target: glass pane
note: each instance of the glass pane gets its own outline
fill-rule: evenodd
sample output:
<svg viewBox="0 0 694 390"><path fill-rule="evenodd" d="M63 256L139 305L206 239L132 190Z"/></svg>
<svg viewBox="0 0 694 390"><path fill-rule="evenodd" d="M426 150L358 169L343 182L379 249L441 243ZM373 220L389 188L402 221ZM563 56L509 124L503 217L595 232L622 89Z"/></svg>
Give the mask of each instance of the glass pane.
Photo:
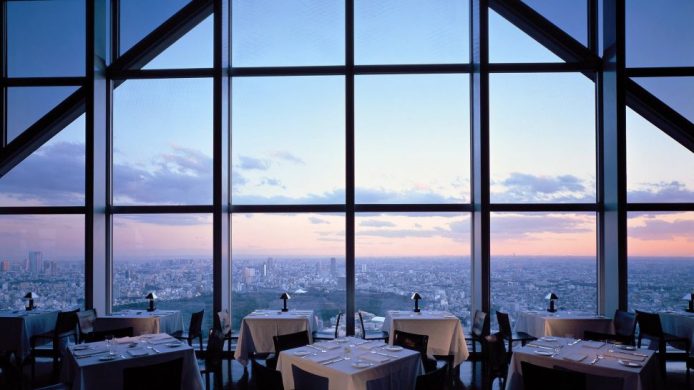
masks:
<svg viewBox="0 0 694 390"><path fill-rule="evenodd" d="M10 142L63 101L67 97L77 90L77 87L20 87L18 88L7 88L7 118L8 140Z"/></svg>
<svg viewBox="0 0 694 390"><path fill-rule="evenodd" d="M190 2L190 0L120 0L120 54L124 53Z"/></svg>
<svg viewBox="0 0 694 390"><path fill-rule="evenodd" d="M470 262L470 215L457 213L359 213L355 219L356 308L365 312L365 330L381 330L387 310L409 310L414 306L410 299L412 292L417 291L423 298L419 306L424 310L444 310L460 317L464 327L470 328L471 267Z"/></svg>
<svg viewBox="0 0 694 390"><path fill-rule="evenodd" d="M694 230L694 212L664 212L662 213L628 213L628 246L629 260L628 267L629 305L630 309L661 312L665 310L683 311L689 304L681 297L692 292L692 280L694 280Z"/></svg>
<svg viewBox="0 0 694 390"><path fill-rule="evenodd" d="M82 115L6 174L0 178L0 207L5 206L77 206L84 205L85 175L85 130L84 115Z"/></svg>
<svg viewBox="0 0 694 390"><path fill-rule="evenodd" d="M26 302L21 298L28 292L35 292L39 297L35 302L39 309L51 309L58 310L84 307L84 215L1 215L0 220L0 248L2 248L2 258L0 262L0 310L23 310Z"/></svg>
<svg viewBox="0 0 694 390"><path fill-rule="evenodd" d="M547 0L523 0L523 2L530 6L556 26L560 28L585 46L587 46L587 2L582 0L565 1Z"/></svg>
<svg viewBox="0 0 694 390"><path fill-rule="evenodd" d="M85 0L40 0L38 1L7 1L7 74L11 77L83 76L85 72Z"/></svg>
<svg viewBox="0 0 694 390"><path fill-rule="evenodd" d="M549 50L492 10L489 10L489 61L492 63L523 63L564 62Z"/></svg>
<svg viewBox="0 0 694 390"><path fill-rule="evenodd" d="M492 313L497 310L507 312L514 320L521 311L531 310L542 311L547 310L548 302L543 298L552 291L559 297L558 310L576 310L595 314L597 307L596 213L493 213L491 217L491 283ZM494 330L496 318L492 316L492 327Z"/></svg>
<svg viewBox="0 0 694 390"><path fill-rule="evenodd" d="M345 222L343 214L232 214L232 329L238 330L242 319L255 309L280 309L283 303L279 298L283 292L288 292L292 298L288 303L290 309L314 309L319 329L328 331L333 326L339 311L345 312L346 293L345 264Z"/></svg>
<svg viewBox="0 0 694 390"><path fill-rule="evenodd" d="M114 118L113 191L115 204L212 204L212 119L213 106L212 81L208 79L168 79L164 80L128 80L114 91Z"/></svg>
<svg viewBox="0 0 694 390"><path fill-rule="evenodd" d="M694 154L632 110L627 108L626 112L627 122L627 197L629 202L694 202Z"/></svg>
<svg viewBox="0 0 694 390"><path fill-rule="evenodd" d="M583 75L570 73L552 74L491 74L490 79L490 139L491 201L498 203L556 203L595 202L596 196L595 175L595 121L594 84Z"/></svg>
<svg viewBox="0 0 694 390"><path fill-rule="evenodd" d="M213 67L213 16L210 16L185 35L175 42L150 62L142 68L146 69L187 68L209 68Z"/></svg>
<svg viewBox="0 0 694 390"><path fill-rule="evenodd" d="M234 78L232 105L232 194L234 204L293 204L344 203L345 141L345 127L344 79L340 77L274 77L270 78Z"/></svg>
<svg viewBox="0 0 694 390"><path fill-rule="evenodd" d="M232 2L232 60L234 66L289 66L312 65L335 65L344 64L345 43L344 32L345 6L343 1L301 0L241 0Z"/></svg>
<svg viewBox="0 0 694 390"><path fill-rule="evenodd" d="M113 311L129 309L145 309L148 304L145 296L150 292L155 292L158 297L156 304L158 309L180 310L185 328L187 328L192 313L204 309L202 329L211 329L215 313L212 308L213 293L212 262L212 216L205 214L178 214L174 215L154 214L152 215L113 215Z"/></svg>
<svg viewBox="0 0 694 390"><path fill-rule="evenodd" d="M626 2L626 66L631 67L693 66L694 66L694 48L691 44L694 39L694 26L691 22L694 11L694 2L683 0L675 0L664 2L645 0L631 0Z"/></svg>
<svg viewBox="0 0 694 390"><path fill-rule="evenodd" d="M673 109L694 123L694 107L691 103L691 99L694 94L694 77L656 77L654 78L634 78L635 81L659 99L668 105Z"/></svg>
<svg viewBox="0 0 694 390"><path fill-rule="evenodd" d="M395 76L358 76L355 83L355 174L357 203L466 203L470 200L469 163L469 75L399 75Z"/></svg>
<svg viewBox="0 0 694 390"><path fill-rule="evenodd" d="M431 2L425 2L414 0L387 0L383 1L355 0L355 63L360 64L395 64L448 63L467 63L469 58L469 1L450 0Z"/></svg>

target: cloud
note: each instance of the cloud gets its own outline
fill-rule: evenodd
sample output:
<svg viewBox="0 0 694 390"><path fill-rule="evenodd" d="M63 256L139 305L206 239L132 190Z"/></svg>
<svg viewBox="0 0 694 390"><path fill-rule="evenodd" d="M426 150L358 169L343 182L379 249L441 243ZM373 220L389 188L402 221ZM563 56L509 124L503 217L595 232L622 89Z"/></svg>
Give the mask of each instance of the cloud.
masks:
<svg viewBox="0 0 694 390"><path fill-rule="evenodd" d="M286 185L285 187L280 180L275 178L274 178L265 177L261 179L260 184L260 185L264 185L272 187L277 187L281 188L286 189Z"/></svg>
<svg viewBox="0 0 694 390"><path fill-rule="evenodd" d="M360 221L359 226L370 227L395 227L396 225L392 222L388 221L384 221L373 219L366 219L368 220L364 220Z"/></svg>
<svg viewBox="0 0 694 390"><path fill-rule="evenodd" d="M588 213L584 218L578 217L573 214L564 216L558 215L552 215L548 213L530 213L522 215L494 215L491 220L492 239L524 238L540 233L553 233L557 234L574 233L582 233L594 231L594 214Z"/></svg>
<svg viewBox="0 0 694 390"><path fill-rule="evenodd" d="M694 219L677 219L673 221L667 221L660 219L646 219L644 225L630 228L628 232L628 237L643 240L661 241L660 240L670 241L676 238L681 237L689 241L694 242Z"/></svg>
<svg viewBox="0 0 694 390"><path fill-rule="evenodd" d="M326 220L317 217L313 217L313 216L308 218L310 223L313 224L330 224L330 222Z"/></svg>
<svg viewBox="0 0 694 390"><path fill-rule="evenodd" d="M238 168L245 170L268 170L271 164L270 162L262 159L246 156L239 155L239 161Z"/></svg>
<svg viewBox="0 0 694 390"><path fill-rule="evenodd" d="M493 200L496 202L511 203L516 202L595 202L595 195L587 191L593 191L587 187L582 179L572 175L546 176L540 176L524 173L514 172L508 177L497 183L504 187L502 190L495 190L493 194Z"/></svg>
<svg viewBox="0 0 694 390"><path fill-rule="evenodd" d="M298 164L304 165L305 161L297 156L296 156L291 153L287 151L276 151L272 153L272 157L273 157L278 160L282 160L293 163Z"/></svg>
<svg viewBox="0 0 694 390"><path fill-rule="evenodd" d="M678 181L672 181L670 182L648 183L642 184L639 189L628 191L628 198L630 202L642 203L659 202L690 202L694 201L694 191L688 189L686 185Z"/></svg>
<svg viewBox="0 0 694 390"><path fill-rule="evenodd" d="M390 229L386 228L376 229L359 229L356 233L357 236L370 237L393 238L410 238L414 237L423 238L441 237L460 242L469 242L470 224L468 220L461 221L454 221L443 226L439 226L432 228L421 228L421 225L416 224L415 228L397 229ZM392 228L398 225L391 224Z"/></svg>

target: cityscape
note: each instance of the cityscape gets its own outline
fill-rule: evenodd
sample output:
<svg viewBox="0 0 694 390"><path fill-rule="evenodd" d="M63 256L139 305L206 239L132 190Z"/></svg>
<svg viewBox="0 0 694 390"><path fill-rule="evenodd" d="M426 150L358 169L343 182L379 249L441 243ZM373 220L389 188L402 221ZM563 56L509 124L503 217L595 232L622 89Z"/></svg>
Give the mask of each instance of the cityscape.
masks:
<svg viewBox="0 0 694 390"><path fill-rule="evenodd" d="M356 259L356 308L363 313L366 330L380 330L387 310L409 310L413 304L409 296L416 290L423 298L419 305L425 310L446 310L458 316L467 330L471 325L470 260L466 257L370 257ZM346 285L344 258L306 257L277 258L245 256L234 260L232 268L232 327L237 330L243 317L256 309L279 309L283 303L278 297L285 291L290 294L289 308L314 309L318 329L333 329L339 312L345 313ZM557 309L596 313L597 303L595 257L494 256L491 263L491 288L492 310L508 311L513 319L523 310L543 310L547 308L546 293L553 292L559 297ZM147 303L144 297L152 290L158 295L158 308L182 310L184 324L193 312L204 308L207 314L212 312L212 259L192 259L188 258L151 261L114 261L113 309L145 308ZM37 304L40 309L66 309L84 306L84 262L70 261L52 261L44 252L32 251L21 261L0 260L0 310L22 310L26 303L23 297L29 291L38 294ZM687 306L682 296L691 290L694 277L694 258L638 257L629 260L629 292L630 308L651 311L682 310ZM204 327L212 327L212 316L206 314Z"/></svg>

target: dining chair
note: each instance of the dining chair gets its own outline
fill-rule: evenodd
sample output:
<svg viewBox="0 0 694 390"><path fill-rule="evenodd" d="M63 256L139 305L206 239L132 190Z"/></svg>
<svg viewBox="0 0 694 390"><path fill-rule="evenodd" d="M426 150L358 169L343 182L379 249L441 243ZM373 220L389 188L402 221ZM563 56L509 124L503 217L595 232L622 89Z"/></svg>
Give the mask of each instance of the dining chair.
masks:
<svg viewBox="0 0 694 390"><path fill-rule="evenodd" d="M273 336L273 340L275 351L278 356L281 351L308 345L309 341L308 331L302 331L300 332L292 333L283 335Z"/></svg>
<svg viewBox="0 0 694 390"><path fill-rule="evenodd" d="M201 374L205 376L206 389L210 390L210 374L214 374L214 389L222 389L222 357L224 345L224 336L221 331L214 329L210 329L208 336L207 349L206 349L203 361L198 363Z"/></svg>
<svg viewBox="0 0 694 390"><path fill-rule="evenodd" d="M252 378L255 382L256 389L261 390L283 390L283 385L281 372L271 368L269 368L261 364L255 359L251 359L252 373Z"/></svg>
<svg viewBox="0 0 694 390"><path fill-rule="evenodd" d="M448 365L443 365L430 372L422 374L417 376L416 381L415 390L423 390L440 389L444 389L447 379Z"/></svg>
<svg viewBox="0 0 694 390"><path fill-rule="evenodd" d="M635 345L636 314L620 310L616 310L614 315L613 322L615 333L606 333L590 331L584 331L583 338L587 340L601 341L605 341L622 344L631 345Z"/></svg>
<svg viewBox="0 0 694 390"><path fill-rule="evenodd" d="M483 380L486 385L484 388L492 388L495 379L499 378L499 388L502 389L504 388L508 370L508 361L506 355L504 336L499 332L492 335L483 336L482 348L483 360Z"/></svg>
<svg viewBox="0 0 694 390"><path fill-rule="evenodd" d="M204 315L204 309L192 314L187 332L181 331L176 331L170 335L180 340L186 340L190 346L192 346L192 342L195 338L199 339L200 352L204 352L203 351L202 323Z"/></svg>
<svg viewBox="0 0 694 390"><path fill-rule="evenodd" d="M88 342L104 341L107 336L113 336L114 338L133 337L134 334L133 327L127 327L123 328L119 328L107 330L99 331L95 331L88 333L85 337L85 341Z"/></svg>
<svg viewBox="0 0 694 390"><path fill-rule="evenodd" d="M76 312L79 335L79 342L81 343L86 340L88 334L94 332L94 325L97 315L96 309L89 309L85 310Z"/></svg>
<svg viewBox="0 0 694 390"><path fill-rule="evenodd" d="M295 365L292 365L292 372L294 383L294 390L329 390L329 379L326 377L324 377L311 373L300 368Z"/></svg>
<svg viewBox="0 0 694 390"><path fill-rule="evenodd" d="M361 310L357 311L361 330L361 335L362 339L367 340L380 340L387 341L389 337L388 332L382 331L366 331L364 323L363 315Z"/></svg>
<svg viewBox="0 0 694 390"><path fill-rule="evenodd" d="M228 310L224 310L217 313L217 329L221 331L224 337L223 338L224 342L227 343L227 351L232 354L235 350L234 346L236 345L233 343L238 341L238 334L234 334L232 331L231 320L230 314Z"/></svg>
<svg viewBox="0 0 694 390"><path fill-rule="evenodd" d="M694 370L694 354L690 354L687 358L686 365L686 376L687 386L690 386L690 370Z"/></svg>
<svg viewBox="0 0 694 390"><path fill-rule="evenodd" d="M536 365L525 361L521 361L521 371L523 383L525 389L542 390L553 390L557 389L568 390L586 390L586 374L581 373L561 368L549 368Z"/></svg>
<svg viewBox="0 0 694 390"><path fill-rule="evenodd" d="M183 364L183 358L178 358L168 361L146 365L140 365L123 369L123 390L162 390L181 389L182 381L181 375Z"/></svg>
<svg viewBox="0 0 694 390"><path fill-rule="evenodd" d="M496 311L496 315L499 326L499 332L508 343L507 361L510 361L513 351L513 342L520 341L523 347L526 343L538 339L524 332L513 332L511 326L508 314L504 312Z"/></svg>
<svg viewBox="0 0 694 390"><path fill-rule="evenodd" d="M428 342L428 335L415 334L398 330L395 330L393 340L393 344L398 346L419 352L421 357L425 372L430 372L435 370L437 366L437 362L428 358L427 354Z"/></svg>
<svg viewBox="0 0 694 390"><path fill-rule="evenodd" d="M311 334L314 340L333 340L338 338L338 332L342 315L342 312L338 312L336 319L336 323L334 329L330 330L325 330L315 331Z"/></svg>
<svg viewBox="0 0 694 390"><path fill-rule="evenodd" d="M653 342L656 342L657 351L662 377L666 378L666 360L679 360L683 361L687 359L690 349L690 340L687 338L665 333L662 328L660 317L657 313L652 313L636 310L636 318L639 328L639 332L637 345L640 349L644 338L651 340L649 348L653 346ZM669 345L674 348L674 350L666 348Z"/></svg>
<svg viewBox="0 0 694 390"><path fill-rule="evenodd" d="M36 359L39 355L43 356L47 355L53 358L53 376L56 377L59 372L59 363L62 358L62 351L65 344L72 338L76 343L78 339L77 328L77 318L76 314L80 309L70 311L62 311L58 313L54 329L51 331L34 335L30 338L31 352L29 358L31 361L31 368L32 380L35 376ZM46 344L51 344L49 349L43 348Z"/></svg>
<svg viewBox="0 0 694 390"><path fill-rule="evenodd" d="M488 314L485 312L480 310L476 310L473 319L473 323L470 334L466 339L466 341L469 341L472 347L472 352L471 356L472 360L478 359L477 350L476 348L477 344L482 344L484 337L490 334L490 320Z"/></svg>

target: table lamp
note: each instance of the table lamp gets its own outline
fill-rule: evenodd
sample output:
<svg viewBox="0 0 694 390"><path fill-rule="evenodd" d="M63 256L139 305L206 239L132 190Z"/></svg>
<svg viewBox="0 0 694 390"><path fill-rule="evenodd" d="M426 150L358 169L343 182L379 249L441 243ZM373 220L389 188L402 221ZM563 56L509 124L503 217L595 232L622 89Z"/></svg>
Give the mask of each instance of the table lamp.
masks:
<svg viewBox="0 0 694 390"><path fill-rule="evenodd" d="M694 312L694 292L693 292L685 295L682 299L687 300L689 301L689 305L688 309L685 310L689 312Z"/></svg>
<svg viewBox="0 0 694 390"><path fill-rule="evenodd" d="M23 298L28 301L25 307L27 311L35 310L36 306L34 304L34 299L38 298L39 297L36 293L32 292L28 292Z"/></svg>
<svg viewBox="0 0 694 390"><path fill-rule="evenodd" d="M287 304L287 300L291 299L290 295L286 292L284 292L280 297L283 301L283 305L282 312L286 312L288 311Z"/></svg>
<svg viewBox="0 0 694 390"><path fill-rule="evenodd" d="M414 312L420 312L419 304L419 300L423 299L422 298L421 296L418 292L414 292L411 297L411 299L415 301Z"/></svg>
<svg viewBox="0 0 694 390"><path fill-rule="evenodd" d="M545 296L545 299L549 300L549 306L547 310L549 312L555 313L557 310L555 306L555 301L558 300L558 296L555 293L551 292Z"/></svg>
<svg viewBox="0 0 694 390"><path fill-rule="evenodd" d="M155 303L154 301L158 298L154 292L150 292L146 297L146 298L149 302L149 306L147 310L151 312L156 310Z"/></svg>

